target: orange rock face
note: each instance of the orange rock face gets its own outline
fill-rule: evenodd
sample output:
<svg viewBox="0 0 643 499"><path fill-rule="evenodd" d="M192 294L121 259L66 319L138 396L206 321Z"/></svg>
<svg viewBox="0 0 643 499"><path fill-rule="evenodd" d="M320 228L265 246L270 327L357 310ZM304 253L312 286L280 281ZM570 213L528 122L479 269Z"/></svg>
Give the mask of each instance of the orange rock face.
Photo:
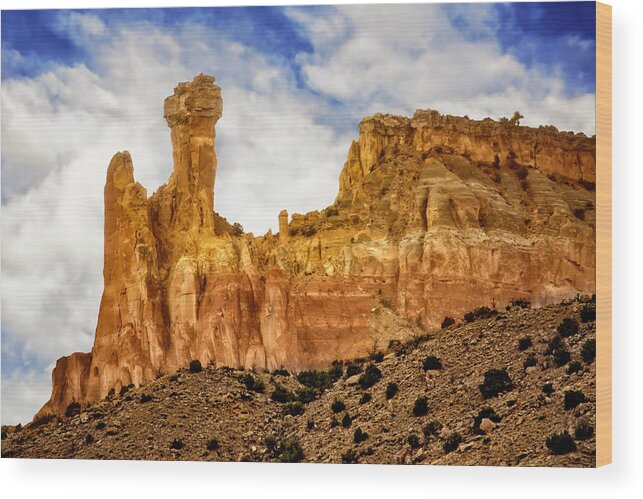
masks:
<svg viewBox="0 0 643 499"><path fill-rule="evenodd" d="M169 181L151 196L136 182L129 152L116 153L109 166L105 190L105 238L104 289L92 353L75 353L56 362L51 398L35 417L63 413L70 402L91 403L128 384L139 385L189 364L191 360L234 367L299 370L324 367L334 360L364 356L384 346L396 333L384 316L410 321L420 328L437 327L446 316L459 317L478 306L501 307L520 297L537 306L595 290L595 213L594 209L595 141L581 134L561 133L551 127L531 128L488 120L477 121L418 110L412 118L378 114L361 121L359 140L351 145L339 182L336 203L320 212L279 216L279 234L258 237L243 233L214 212L214 186L216 173L215 124L222 114L221 92L213 77L202 75L179 85L165 102L164 115L171 130L174 169Z"/></svg>

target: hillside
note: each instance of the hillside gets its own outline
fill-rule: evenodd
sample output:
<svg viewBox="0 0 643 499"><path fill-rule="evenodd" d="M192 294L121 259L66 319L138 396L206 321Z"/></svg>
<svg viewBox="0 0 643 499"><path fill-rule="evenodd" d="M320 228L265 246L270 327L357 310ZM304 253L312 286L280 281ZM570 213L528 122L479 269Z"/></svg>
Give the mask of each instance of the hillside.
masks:
<svg viewBox="0 0 643 499"><path fill-rule="evenodd" d="M297 377L280 370L272 373L243 371L209 366L196 373L184 368L173 375L165 375L138 388L124 388L121 394L111 393L105 400L83 407L72 405L67 408L69 416L47 417L24 428L3 427L2 457L243 461L283 461L534 466L594 466L595 440L593 433L595 408L595 367L590 346L595 337L592 302L581 298L539 308L527 308L527 302L519 302L499 313L485 308L446 328L428 330L398 316L384 304L373 310L391 337L412 339L392 342L387 347L372 352L371 358L335 364L329 370L303 373ZM575 440L576 450L558 455L549 450L544 443L553 432L569 431L572 436L577 428L584 429ZM512 386L495 385L502 393L481 393L486 371L506 368ZM565 392L582 391L586 401L565 410ZM494 409L480 417L478 430L473 428L476 416L487 407ZM413 415L417 399L426 396L426 415L420 404ZM362 442L354 443L357 428L368 435ZM375 373L374 365L382 374L372 376L370 388L364 372ZM442 368L438 369L435 360L424 365L427 356L436 356ZM550 382L554 391L546 394L542 388ZM445 452L447 442L454 443L453 451ZM568 317L567 327L558 327ZM462 437L459 445L453 435Z"/></svg>

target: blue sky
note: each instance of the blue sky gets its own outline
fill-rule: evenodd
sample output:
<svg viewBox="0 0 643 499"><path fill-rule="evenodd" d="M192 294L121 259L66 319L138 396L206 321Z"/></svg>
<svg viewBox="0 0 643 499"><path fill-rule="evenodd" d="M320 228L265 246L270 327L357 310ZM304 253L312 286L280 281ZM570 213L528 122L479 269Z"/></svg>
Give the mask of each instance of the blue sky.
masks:
<svg viewBox="0 0 643 499"><path fill-rule="evenodd" d="M162 117L162 102L176 84L202 72L215 74L224 98L224 114L217 126L218 171L215 190L215 210L258 235L276 226L280 209L302 213L329 205L336 195L338 176L361 117L380 111L408 115L422 107L477 118L507 116L519 108L529 125L552 124L564 129L594 134L594 3L481 4L102 10L2 11L2 422L27 421L49 396L51 368L57 358L73 351L90 351L102 287L102 192L106 167L115 151L126 149L132 153L136 177L151 193L167 179L172 169L169 134Z"/></svg>

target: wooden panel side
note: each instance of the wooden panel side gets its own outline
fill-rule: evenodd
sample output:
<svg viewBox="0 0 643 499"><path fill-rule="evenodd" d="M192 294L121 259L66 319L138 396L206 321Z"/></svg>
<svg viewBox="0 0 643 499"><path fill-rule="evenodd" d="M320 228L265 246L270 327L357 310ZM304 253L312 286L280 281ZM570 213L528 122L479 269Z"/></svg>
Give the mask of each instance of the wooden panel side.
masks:
<svg viewBox="0 0 643 499"><path fill-rule="evenodd" d="M612 6L596 2L596 147L597 189L596 196L597 214L596 218L597 230L596 278L597 312L597 336L596 433L596 465L600 466L611 463L612 457L612 273L612 134Z"/></svg>

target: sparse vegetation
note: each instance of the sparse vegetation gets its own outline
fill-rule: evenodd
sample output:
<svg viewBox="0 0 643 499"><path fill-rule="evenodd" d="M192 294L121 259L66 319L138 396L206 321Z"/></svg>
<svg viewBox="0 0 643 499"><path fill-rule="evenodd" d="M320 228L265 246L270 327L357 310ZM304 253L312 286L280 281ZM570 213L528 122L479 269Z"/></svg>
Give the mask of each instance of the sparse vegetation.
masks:
<svg viewBox="0 0 643 499"><path fill-rule="evenodd" d="M364 392L361 396L359 400L359 404L362 405L370 401L372 397L370 393L366 392Z"/></svg>
<svg viewBox="0 0 643 499"><path fill-rule="evenodd" d="M569 375L579 372L582 370L582 365L577 361L569 362L566 372Z"/></svg>
<svg viewBox="0 0 643 499"><path fill-rule="evenodd" d="M353 439L355 444L358 444L368 439L368 433L364 432L361 428L362 427L357 427L354 432Z"/></svg>
<svg viewBox="0 0 643 499"><path fill-rule="evenodd" d="M574 318L565 317L557 327L557 331L561 337L566 338L574 335L578 332L579 328L579 324Z"/></svg>
<svg viewBox="0 0 643 499"><path fill-rule="evenodd" d="M356 363L352 363L347 365L346 370L346 377L351 377L361 373L362 369L361 365L360 365Z"/></svg>
<svg viewBox="0 0 643 499"><path fill-rule="evenodd" d="M347 413L346 412L342 419L341 424L344 428L346 428L350 427L352 423L352 419L350 415Z"/></svg>
<svg viewBox="0 0 643 499"><path fill-rule="evenodd" d="M359 385L363 388L369 388L373 386L382 379L382 373L377 367L370 363L367 367L364 373L360 377L358 381Z"/></svg>
<svg viewBox="0 0 643 499"><path fill-rule="evenodd" d="M455 324L455 320L451 317L447 317L449 316L445 317L441 325L441 329L445 329Z"/></svg>
<svg viewBox="0 0 643 499"><path fill-rule="evenodd" d="M348 450L342 454L341 459L342 464L357 464L358 462L359 456L357 452L353 449Z"/></svg>
<svg viewBox="0 0 643 499"><path fill-rule="evenodd" d="M279 461L283 463L298 463L302 461L304 457L303 450L299 442L293 439L288 439L282 444L282 448L279 457Z"/></svg>
<svg viewBox="0 0 643 499"><path fill-rule="evenodd" d="M596 353L596 339L587 339L583 344L581 348L581 357L584 362L588 364L592 363L595 359Z"/></svg>
<svg viewBox="0 0 643 499"><path fill-rule="evenodd" d="M555 433L548 437L546 441L546 445L553 455L563 455L572 452L576 451L576 445L573 439L570 434L566 431L560 433Z"/></svg>
<svg viewBox="0 0 643 499"><path fill-rule="evenodd" d="M518 351L522 351L526 350L532 346L532 341L531 337L524 337L519 340L518 345Z"/></svg>
<svg viewBox="0 0 643 499"><path fill-rule="evenodd" d="M478 386L484 399L487 399L499 395L499 394L513 390L513 383L506 369L491 369L484 373L484 382Z"/></svg>
<svg viewBox="0 0 643 499"><path fill-rule="evenodd" d="M260 393L263 393L265 390L265 385L260 378L255 378L251 373L246 373L240 377L240 381L244 384L247 389Z"/></svg>
<svg viewBox="0 0 643 499"><path fill-rule="evenodd" d="M438 436L442 428L442 424L437 421L432 421L428 423L423 427L423 435L427 438L434 437Z"/></svg>
<svg viewBox="0 0 643 499"><path fill-rule="evenodd" d="M272 375L275 376L279 376L286 377L290 376L290 374L286 369L282 368L281 369L277 369L272 372Z"/></svg>
<svg viewBox="0 0 643 499"><path fill-rule="evenodd" d="M295 397L293 393L281 385L279 384L275 384L275 388L271 394L271 399L277 402L282 403L286 403L292 401Z"/></svg>
<svg viewBox="0 0 643 499"><path fill-rule="evenodd" d="M414 434L412 434L407 437L407 441L411 449L418 449L420 446L420 440L418 436Z"/></svg>
<svg viewBox="0 0 643 499"><path fill-rule="evenodd" d="M184 446L184 442L179 438L174 438L170 444L170 448L172 449L179 450L183 448Z"/></svg>
<svg viewBox="0 0 643 499"><path fill-rule="evenodd" d="M211 438L208 442L206 446L206 449L209 451L214 451L218 449L219 447L219 442L217 438Z"/></svg>
<svg viewBox="0 0 643 499"><path fill-rule="evenodd" d="M523 363L523 367L526 369L530 367L533 367L537 365L537 359L535 355L534 354L530 354L525 360Z"/></svg>
<svg viewBox="0 0 643 499"><path fill-rule="evenodd" d="M189 371L192 373L198 373L202 371L202 367L201 362L197 359L193 360L189 363Z"/></svg>
<svg viewBox="0 0 643 499"><path fill-rule="evenodd" d="M549 396L549 395L553 394L555 390L552 383L545 383L542 387L542 389L543 393L544 393Z"/></svg>
<svg viewBox="0 0 643 499"><path fill-rule="evenodd" d="M386 399L389 400L395 396L398 393L399 389L397 383L393 382L387 384L385 395L386 395Z"/></svg>
<svg viewBox="0 0 643 499"><path fill-rule="evenodd" d="M65 412L65 416L69 418L79 414L81 408L80 404L76 402L71 402L67 407Z"/></svg>
<svg viewBox="0 0 643 499"><path fill-rule="evenodd" d="M583 419L580 419L576 424L574 434L576 440L588 440L594 436L594 427L590 423Z"/></svg>
<svg viewBox="0 0 643 499"><path fill-rule="evenodd" d="M412 414L417 417L425 416L428 412L428 400L426 396L422 396L417 398L415 402L413 407Z"/></svg>
<svg viewBox="0 0 643 499"><path fill-rule="evenodd" d="M564 406L565 410L569 410L573 409L582 403L586 402L586 398L583 392L578 390L572 390L564 392Z"/></svg>
<svg viewBox="0 0 643 499"><path fill-rule="evenodd" d="M529 309L531 308L531 304L528 300L520 298L520 299L513 299L510 306L512 307L516 307L524 309Z"/></svg>
<svg viewBox="0 0 643 499"><path fill-rule="evenodd" d="M423 364L422 366L424 371L434 370L438 370L442 369L442 364L440 359L433 355L429 355L423 360Z"/></svg>
<svg viewBox="0 0 643 499"><path fill-rule="evenodd" d="M462 442L462 437L457 431L448 435L443 444L443 449L445 453L449 453L455 451L459 446Z"/></svg>
<svg viewBox="0 0 643 499"><path fill-rule="evenodd" d="M293 402L289 402L284 405L283 410L284 415L298 416L304 413L304 407L301 401L295 401Z"/></svg>
<svg viewBox="0 0 643 499"><path fill-rule="evenodd" d="M140 397L139 401L141 404L146 403L152 400L153 399L152 395L151 395L147 393L142 393Z"/></svg>
<svg viewBox="0 0 643 499"><path fill-rule="evenodd" d="M333 413L339 413L343 411L346 407L344 402L340 399L335 399L331 405L331 409Z"/></svg>
<svg viewBox="0 0 643 499"><path fill-rule="evenodd" d="M596 307L594 303L585 304L581 310L580 315L581 321L585 323L595 321L596 317Z"/></svg>
<svg viewBox="0 0 643 499"><path fill-rule="evenodd" d="M304 404L311 403L316 398L314 390L308 387L304 387L297 390L297 397L300 402Z"/></svg>

